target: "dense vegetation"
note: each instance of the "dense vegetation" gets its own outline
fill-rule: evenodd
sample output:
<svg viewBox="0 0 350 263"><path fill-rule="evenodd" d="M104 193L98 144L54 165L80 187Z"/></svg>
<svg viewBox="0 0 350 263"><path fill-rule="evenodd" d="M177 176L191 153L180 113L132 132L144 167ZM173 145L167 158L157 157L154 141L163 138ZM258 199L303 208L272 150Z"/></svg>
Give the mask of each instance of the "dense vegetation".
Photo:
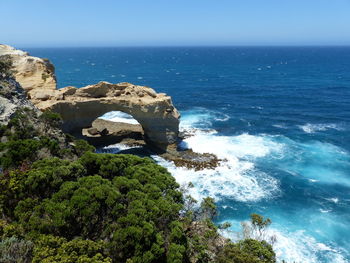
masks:
<svg viewBox="0 0 350 263"><path fill-rule="evenodd" d="M87 152L80 158L73 162L52 158L36 161L30 167L12 170L0 177L0 211L3 216L0 229L3 251L10 251L10 245L19 247L23 257L21 262L85 262L186 262L192 257L198 260L193 262L210 262L209 246L215 246L214 241L220 238L215 227L206 215L202 221L193 221L185 216L179 216L184 204L183 196L176 182L165 169L157 165L150 159L127 155L98 154ZM219 253L218 262L274 262L274 253L267 243L254 240L246 240L236 244L229 244ZM202 203L202 211L209 215L213 209L209 200Z"/></svg>
<svg viewBox="0 0 350 263"><path fill-rule="evenodd" d="M45 112L41 115L32 109L24 108L17 111L7 125L0 125L0 167L5 170L29 163L42 158L54 156L67 159L73 159L83 154L85 151L95 149L84 140L76 140L70 136L65 135L59 130L60 118L58 114L50 112Z"/></svg>
<svg viewBox="0 0 350 263"><path fill-rule="evenodd" d="M165 262L171 263L198 262L271 263L275 262L275 255L270 245L264 241L247 238L237 243L230 242L218 234L218 229L211 221L217 212L214 200L208 197L199 204L182 190L165 168L155 164L153 160L132 155L94 154L94 148L85 142L64 134L59 130L60 118L56 113L46 112L41 114L34 110L22 108L16 112L9 123L0 127L0 262L9 263L20 262L69 263L126 262L130 263ZM252 218L251 229L261 233L270 222L255 214Z"/></svg>
<svg viewBox="0 0 350 263"><path fill-rule="evenodd" d="M75 162L63 161L57 158L47 159L35 162L29 170L14 170L0 180L2 190L0 208L5 217L13 220L3 226L4 233L11 229L16 232L16 236L32 240L35 245L45 249L33 249L34 263L51 257L47 262L54 262L53 258L60 258L69 257L69 251L62 246L73 248L78 247L75 254L83 250L83 255L76 255L91 258L103 258L107 261L111 259L117 262L124 262L128 259L132 262L164 262L167 256L173 258L173 262L182 262L184 254L177 252L185 249L182 225L177 219L179 211L182 206L182 194L177 190L178 186L165 169L157 165L149 159L143 159L128 155L114 155L87 153ZM86 255L90 248L94 248L94 252ZM56 262L66 262L61 259Z"/></svg>
<svg viewBox="0 0 350 263"><path fill-rule="evenodd" d="M13 72L12 61L8 55L4 55L0 56L0 72L1 78L11 76Z"/></svg>

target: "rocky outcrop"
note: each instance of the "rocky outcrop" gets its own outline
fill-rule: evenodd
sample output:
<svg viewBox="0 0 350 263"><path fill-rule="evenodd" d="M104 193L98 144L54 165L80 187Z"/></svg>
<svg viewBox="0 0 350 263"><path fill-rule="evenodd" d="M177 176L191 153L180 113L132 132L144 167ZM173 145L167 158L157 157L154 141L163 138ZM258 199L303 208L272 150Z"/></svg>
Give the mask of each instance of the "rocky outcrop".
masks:
<svg viewBox="0 0 350 263"><path fill-rule="evenodd" d="M142 126L139 124L131 124L127 123L110 121L98 118L92 123L92 127L83 129L82 134L84 135L84 139L96 147L100 147L104 146L123 142L123 143L127 142L127 144L139 145L140 144L144 145L145 144L143 140L144 136Z"/></svg>
<svg viewBox="0 0 350 263"><path fill-rule="evenodd" d="M112 111L121 111L130 114L141 124L144 134L145 140L149 143L159 148L163 148L177 141L179 129L179 121L180 115L173 105L170 97L163 93L158 94L152 89L148 87L139 86L128 83L113 84L105 82L87 86L82 88L68 87L58 90L56 88L56 80L54 72L54 67L48 60L34 57L23 51L15 49L6 45L0 45L0 56L5 55L11 57L15 72L15 78L27 92L28 97L40 110L44 111L48 109L60 113L64 121L63 128L66 132L80 132L84 128L91 127L92 122L97 118L107 112Z"/></svg>
<svg viewBox="0 0 350 263"><path fill-rule="evenodd" d="M6 125L12 117L15 112L19 109L28 108L35 111L36 109L31 102L26 99L25 93L21 86L14 79L10 78L2 78L0 75L0 125Z"/></svg>
<svg viewBox="0 0 350 263"><path fill-rule="evenodd" d="M14 68L15 72L14 76L17 82L19 82L23 89L30 93L34 89L56 90L56 79L54 71L54 66L49 60L31 56L26 52L19 50L14 49L14 48L7 45L0 45L0 57L5 55L10 57L12 61Z"/></svg>
<svg viewBox="0 0 350 263"><path fill-rule="evenodd" d="M157 93L152 89L148 87L134 85L129 83L112 84L107 82L101 82L94 85L90 85L82 88L68 87L58 90L50 90L34 89L29 95L31 100L39 109L44 110L50 109L61 114L64 122L63 129L68 132L80 132L84 128L90 127L93 121L100 116L107 112L114 111L121 111L129 114L135 118L140 124L144 132L145 141L159 148L164 148L168 145L176 142L178 137L180 115L173 105L170 97L162 93Z"/></svg>
<svg viewBox="0 0 350 263"><path fill-rule="evenodd" d="M92 127L84 129L83 130L83 135L85 136L94 137L107 135L111 135L123 137L133 137L132 134L138 134L138 138L142 138L143 132L142 126L139 124L134 124L119 122L110 121L98 118L92 123Z"/></svg>

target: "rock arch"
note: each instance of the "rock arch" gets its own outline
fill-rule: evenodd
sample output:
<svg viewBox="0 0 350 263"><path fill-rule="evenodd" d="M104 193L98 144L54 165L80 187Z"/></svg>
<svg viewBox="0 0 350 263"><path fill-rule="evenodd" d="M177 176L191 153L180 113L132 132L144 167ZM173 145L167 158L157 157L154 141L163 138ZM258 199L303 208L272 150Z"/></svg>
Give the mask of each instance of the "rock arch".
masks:
<svg viewBox="0 0 350 263"><path fill-rule="evenodd" d="M173 105L170 97L163 93L157 93L152 89L148 87L138 86L128 83L113 84L106 82L101 82L97 84L87 86L82 88L68 87L58 90L56 88L56 78L54 72L54 67L48 60L30 56L27 52L22 51L6 45L0 45L0 55L6 55L11 57L15 71L15 75L16 79L26 91L29 99L33 102L35 106L42 110L50 109L61 114L64 122L63 127L65 131L69 132L80 131L84 128L89 127L93 120L107 112L114 111L121 111L132 115L141 125L144 131L146 142L150 143L162 148L170 144L175 143L178 137L180 115Z"/></svg>
<svg viewBox="0 0 350 263"><path fill-rule="evenodd" d="M33 102L39 109L44 110L49 109L58 113L63 117L63 129L67 132L76 132L89 126L95 119L108 112L113 111L119 111L127 113L134 117L141 125L144 131L146 141L159 148L164 148L168 145L176 142L178 137L180 115L173 105L170 97L162 93L157 93L151 88L142 86L138 86L128 83L113 84L106 82L99 82L98 84L86 86L82 88L68 87L58 90L46 90L40 89L31 91L30 95Z"/></svg>

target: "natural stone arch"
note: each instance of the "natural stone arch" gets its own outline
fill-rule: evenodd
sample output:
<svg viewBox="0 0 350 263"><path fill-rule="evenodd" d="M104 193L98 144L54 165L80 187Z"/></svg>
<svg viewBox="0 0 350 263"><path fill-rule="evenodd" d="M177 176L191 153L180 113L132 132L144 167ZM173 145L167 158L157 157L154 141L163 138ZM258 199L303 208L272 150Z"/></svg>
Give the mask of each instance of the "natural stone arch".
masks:
<svg viewBox="0 0 350 263"><path fill-rule="evenodd" d="M16 79L26 91L29 99L41 110L45 110L50 109L61 114L64 122L63 127L65 131L69 132L80 131L84 128L86 128L98 117L107 112L117 110L130 114L141 124L144 131L146 141L159 147L165 147L176 142L178 136L180 115L173 105L170 97L162 93L157 94L153 89L128 83L111 84L106 82L101 82L97 84L78 89L73 87L69 87L58 90L56 88L56 78L54 72L54 66L47 60L30 56L27 52L24 52L5 45L0 45L0 55L7 55L11 57L16 74L15 75Z"/></svg>
<svg viewBox="0 0 350 263"><path fill-rule="evenodd" d="M68 132L77 132L87 127L97 118L110 111L120 111L131 115L140 123L143 128L146 142L150 143L160 148L163 148L177 141L179 129L179 121L180 115L173 105L170 97L163 93L158 94L151 88L125 83L113 84L105 82L101 82L95 85L91 85L78 89L73 87L69 87L59 90L33 90L30 95L31 99L38 108L42 110L51 110L61 114L63 121L63 129Z"/></svg>

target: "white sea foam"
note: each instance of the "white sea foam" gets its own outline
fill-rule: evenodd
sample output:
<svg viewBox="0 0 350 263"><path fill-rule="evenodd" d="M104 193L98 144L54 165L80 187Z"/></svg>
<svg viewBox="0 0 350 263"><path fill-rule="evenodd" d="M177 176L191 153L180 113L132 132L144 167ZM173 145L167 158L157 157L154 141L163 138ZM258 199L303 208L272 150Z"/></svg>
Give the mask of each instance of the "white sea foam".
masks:
<svg viewBox="0 0 350 263"><path fill-rule="evenodd" d="M188 185L191 181L195 187L190 189L190 193L195 199L200 200L205 197L210 196L214 198L218 201L223 198L244 202L251 201L257 201L266 198L272 197L279 191L278 186L278 181L264 173L255 170L252 163L248 162L241 162L235 163L229 162L225 162L215 169L207 169L199 171L196 171L182 167L177 167L171 162L165 160L157 156L152 156L159 164L168 169L180 185Z"/></svg>
<svg viewBox="0 0 350 263"><path fill-rule="evenodd" d="M218 122L224 122L229 120L230 116L226 114L214 111L209 111L205 109L201 108L196 108L196 109L189 111L181 117L180 128L181 130L185 130L198 128L206 130L210 129L210 127L212 127L213 122L217 121Z"/></svg>
<svg viewBox="0 0 350 263"><path fill-rule="evenodd" d="M193 197L200 200L204 197L209 196L213 197L217 200L224 198L245 202L250 201L257 201L266 198L270 198L279 194L279 181L256 168L254 164L254 159L262 157L272 152L277 152L281 150L280 145L262 137L245 134L237 136L218 136L216 133L194 129L192 132L192 136L184 140L180 147L189 148L198 153L211 153L223 160L216 169L207 169L199 171L195 171L187 168L177 167L171 162L169 162L157 156L152 157L160 164L168 169L180 184L187 185L190 181L196 186L190 190Z"/></svg>
<svg viewBox="0 0 350 263"><path fill-rule="evenodd" d="M344 163L347 159L348 153L331 144L311 141L304 143L292 140L284 136L255 135L245 134L234 136L221 136L216 132L209 129L204 131L201 125L202 122L204 128L212 128L213 116L210 112L201 111L196 114L184 115L183 122L180 127L187 131L191 129L192 136L184 140L182 147L192 149L196 152L204 153L208 152L228 161L222 163L216 170L210 170L196 171L175 167L172 163L158 159L159 164L166 166L180 184L193 183L195 187L190 189L190 193L195 199L200 199L206 196L213 196L216 200L225 199L230 199L243 202L253 202L268 198L275 198L279 196L279 180L263 172L256 166L259 160L265 160L276 165L279 169L290 172L296 176L305 176L311 182L346 182L339 179L339 173L331 178L323 167L325 160L334 160L334 154ZM332 244L324 243L302 230L289 230L277 225L269 230L269 235L275 236L277 240L273 245L280 263L284 258L287 262L306 263L326 262L335 263L344 263L349 255L340 248L335 248ZM325 208L319 208L319 213L327 217L333 214L331 209ZM318 129L340 129L341 126L319 126ZM340 202L335 196L327 201L335 203ZM281 159L277 163L274 159ZM279 128L286 128L284 125Z"/></svg>
<svg viewBox="0 0 350 263"><path fill-rule="evenodd" d="M309 179L310 182L315 183L313 182L318 182L318 180L314 179Z"/></svg>
<svg viewBox="0 0 350 263"><path fill-rule="evenodd" d="M288 127L284 124L275 124L271 126L282 129L287 129Z"/></svg>
<svg viewBox="0 0 350 263"><path fill-rule="evenodd" d="M322 213L328 213L332 211L331 209L326 210L328 209L323 209L321 208L318 210Z"/></svg>
<svg viewBox="0 0 350 263"><path fill-rule="evenodd" d="M339 202L339 199L336 197L332 198L327 198L325 199L336 204Z"/></svg>
<svg viewBox="0 0 350 263"><path fill-rule="evenodd" d="M230 119L231 118L227 115L225 114L224 113L222 117L216 117L215 120L217 121L224 122Z"/></svg>
<svg viewBox="0 0 350 263"><path fill-rule="evenodd" d="M326 244L318 242L316 239L309 235L303 230L293 232L289 232L285 233L276 229L270 229L270 233L276 237L276 241L273 247L276 252L276 255L280 262L283 258L286 262L305 263L305 262L312 263L317 263L326 260L325 262L334 263L341 263L346 262L344 257L340 252Z"/></svg>
<svg viewBox="0 0 350 263"><path fill-rule="evenodd" d="M137 148L141 148L141 146L129 146L121 143L117 143L117 144L110 145L103 147L102 148L98 150L98 152L109 153L113 153L115 154L125 150Z"/></svg>
<svg viewBox="0 0 350 263"><path fill-rule="evenodd" d="M347 262L345 258L345 252L334 248L329 244L319 242L314 238L307 234L305 230L299 230L291 232L286 230L282 230L270 227L266 231L264 236L266 240L274 239L273 248L276 254L277 262L281 263L283 259L287 262L304 263L316 263L320 262L339 263L343 263ZM242 238L242 236L237 229L234 231L229 229L221 231L224 236L233 240L233 241L237 241ZM234 226L240 224L236 221L229 222ZM252 238L258 238L252 232Z"/></svg>
<svg viewBox="0 0 350 263"><path fill-rule="evenodd" d="M306 133L314 133L320 131L325 131L331 129L337 130L340 131L344 130L344 127L341 125L332 123L326 124L312 124L308 123L304 125L299 125L298 127L304 131Z"/></svg>
<svg viewBox="0 0 350 263"><path fill-rule="evenodd" d="M126 123L131 124L139 124L137 120L136 120L130 115L126 113L118 111L113 111L109 112L100 117L100 119L109 120L109 121Z"/></svg>
<svg viewBox="0 0 350 263"><path fill-rule="evenodd" d="M257 201L266 198L271 198L279 193L279 181L273 177L256 168L254 164L255 159L263 157L272 153L276 154L283 151L282 145L275 142L265 136L255 136L247 134L243 134L236 136L219 136L216 130L210 129L213 121L227 121L230 116L213 111L198 108L194 110L186 112L182 117L180 125L180 129L191 135L180 144L180 148L191 149L198 153L211 153L223 160L215 170L211 169L196 171L185 168L177 167L171 162L166 161L156 156L154 157L158 162L169 170L180 184L187 184L191 182L196 186L190 190L194 198L201 199L207 196L211 196L218 200L224 198L245 202L250 201Z"/></svg>

